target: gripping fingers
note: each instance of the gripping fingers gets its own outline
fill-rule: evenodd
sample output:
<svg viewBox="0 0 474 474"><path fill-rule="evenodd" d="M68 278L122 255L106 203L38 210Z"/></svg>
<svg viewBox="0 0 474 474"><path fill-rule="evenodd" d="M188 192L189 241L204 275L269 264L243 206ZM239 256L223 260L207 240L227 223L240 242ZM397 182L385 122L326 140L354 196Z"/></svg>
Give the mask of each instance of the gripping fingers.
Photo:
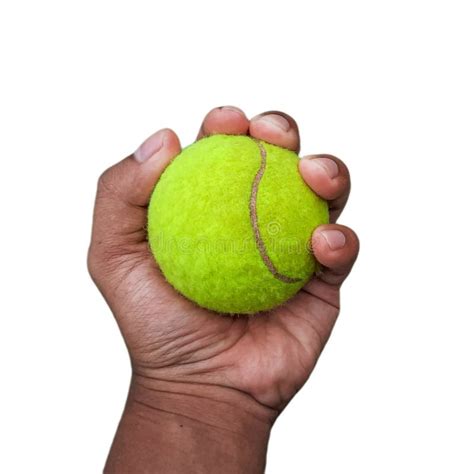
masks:
<svg viewBox="0 0 474 474"><path fill-rule="evenodd" d="M359 248L359 241L355 233L350 228L336 224L320 225L314 232L312 238L312 249L317 260L324 266L319 278L330 285L340 286L349 274L358 254Z"/></svg>
<svg viewBox="0 0 474 474"><path fill-rule="evenodd" d="M310 155L302 159L299 164L300 173L310 188L319 196L328 201L330 214L330 221L334 223L341 213L347 201L350 190L350 179L349 172L345 164L339 159L331 155Z"/></svg>

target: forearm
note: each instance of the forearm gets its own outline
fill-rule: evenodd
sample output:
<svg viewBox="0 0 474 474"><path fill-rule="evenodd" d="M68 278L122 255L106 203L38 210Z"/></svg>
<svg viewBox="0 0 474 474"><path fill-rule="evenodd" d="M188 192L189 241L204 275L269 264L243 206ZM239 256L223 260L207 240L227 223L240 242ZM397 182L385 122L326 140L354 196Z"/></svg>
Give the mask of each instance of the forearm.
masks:
<svg viewBox="0 0 474 474"><path fill-rule="evenodd" d="M232 474L242 473L251 474L264 472L270 429L276 415L271 410L258 404L247 395L217 387L158 382L134 377L125 410L118 428L105 468L105 473L181 473Z"/></svg>

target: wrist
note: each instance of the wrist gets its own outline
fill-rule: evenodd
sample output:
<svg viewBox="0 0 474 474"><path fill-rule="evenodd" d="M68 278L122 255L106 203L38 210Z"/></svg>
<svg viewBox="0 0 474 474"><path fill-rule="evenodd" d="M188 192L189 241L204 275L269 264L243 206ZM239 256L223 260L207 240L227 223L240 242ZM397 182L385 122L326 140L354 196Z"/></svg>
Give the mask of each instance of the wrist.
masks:
<svg viewBox="0 0 474 474"><path fill-rule="evenodd" d="M107 462L106 472L127 472L129 468L135 472L156 471L167 473L195 472L218 473L263 473L265 464L266 453L271 427L277 415L276 411L260 404L247 394L226 387L165 381L134 375L124 413Z"/></svg>

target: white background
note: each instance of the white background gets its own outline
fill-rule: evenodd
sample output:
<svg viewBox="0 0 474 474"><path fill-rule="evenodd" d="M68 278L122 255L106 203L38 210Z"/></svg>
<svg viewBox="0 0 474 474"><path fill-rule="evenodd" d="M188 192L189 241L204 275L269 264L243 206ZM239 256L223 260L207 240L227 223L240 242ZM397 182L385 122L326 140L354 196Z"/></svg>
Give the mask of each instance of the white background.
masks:
<svg viewBox="0 0 474 474"><path fill-rule="evenodd" d="M341 221L357 230L361 239L361 258L344 288L341 318L313 376L274 426L268 457L268 473L378 473L474 473L473 292L473 197L474 124L473 19L469 1L331 1L149 2L3 1L0 10L1 86L0 90L1 296L0 360L1 364L0 471L6 473L100 473L124 403L130 372L127 353L111 314L87 275L85 261L96 180L102 170L132 152L147 135L164 126L175 128L185 145L193 140L204 115L213 106L232 104L243 108L249 116L271 108L292 113L301 126L302 153L330 152L344 159L352 170L353 196Z"/></svg>

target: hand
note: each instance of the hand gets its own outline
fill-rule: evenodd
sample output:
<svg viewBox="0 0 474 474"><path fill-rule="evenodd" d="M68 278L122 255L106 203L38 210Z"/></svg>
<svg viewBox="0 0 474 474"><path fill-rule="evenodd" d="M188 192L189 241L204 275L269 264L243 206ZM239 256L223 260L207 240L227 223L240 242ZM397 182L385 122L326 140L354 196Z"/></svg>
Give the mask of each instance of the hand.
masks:
<svg viewBox="0 0 474 474"><path fill-rule="evenodd" d="M225 432L238 437L244 449L265 449L271 425L277 416L308 378L331 332L339 312L339 289L354 263L358 250L358 239L352 230L335 223L347 200L350 186L348 170L341 160L329 155L313 155L300 160L300 171L308 186L329 202L331 223L317 228L312 237L312 247L316 258L323 266L322 272L314 278L291 300L275 310L253 317L228 317L202 309L179 294L164 280L148 248L146 232L147 205L155 183L168 164L182 149L174 131L164 129L151 136L134 154L104 172L99 180L88 263L91 274L115 316L130 353L133 376L128 404L108 462L108 469L117 469L117 457L126 458L124 450L140 434L128 435L140 419L158 417L162 427L164 415L169 429L184 419L192 425L191 430L213 430L221 433L217 438L222 439ZM212 110L205 118L197 139L212 133L245 134L299 152L300 140L297 125L291 117L280 112L266 112L249 121L240 109L225 107ZM261 472L264 455L259 464L224 472ZM242 459L242 453L235 452L236 462ZM175 466L168 472L182 472ZM139 448L147 441L142 439Z"/></svg>

